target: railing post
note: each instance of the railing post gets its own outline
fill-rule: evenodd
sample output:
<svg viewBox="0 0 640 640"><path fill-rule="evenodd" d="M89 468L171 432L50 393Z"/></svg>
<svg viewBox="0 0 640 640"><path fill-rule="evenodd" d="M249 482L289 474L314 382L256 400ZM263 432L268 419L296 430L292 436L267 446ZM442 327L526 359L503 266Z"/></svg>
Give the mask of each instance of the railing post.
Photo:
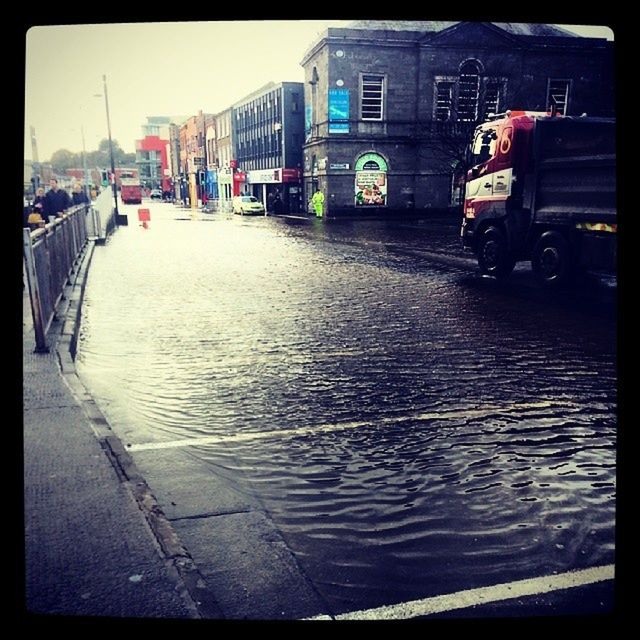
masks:
<svg viewBox="0 0 640 640"><path fill-rule="evenodd" d="M100 212L97 208L92 207L94 219L94 225L95 233L96 237L101 239L102 237L101 219Z"/></svg>
<svg viewBox="0 0 640 640"><path fill-rule="evenodd" d="M74 212L69 220L71 231L71 238L69 239L71 248L71 254L74 256L72 261L71 261L69 274L74 273L75 269L75 265L80 248L79 240L78 235L78 231L76 227L77 219L77 212Z"/></svg>
<svg viewBox="0 0 640 640"><path fill-rule="evenodd" d="M36 343L35 352L42 353L49 353L49 348L46 343L46 338L44 328L44 321L37 275L35 265L35 259L32 246L30 229L25 228L23 231L23 240L24 258L26 262L26 269L32 313Z"/></svg>

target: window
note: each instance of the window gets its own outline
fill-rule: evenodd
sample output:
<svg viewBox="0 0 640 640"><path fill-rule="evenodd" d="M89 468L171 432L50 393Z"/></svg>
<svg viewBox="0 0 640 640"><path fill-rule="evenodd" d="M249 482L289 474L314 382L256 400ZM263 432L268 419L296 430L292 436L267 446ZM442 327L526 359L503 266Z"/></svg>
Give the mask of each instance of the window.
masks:
<svg viewBox="0 0 640 640"><path fill-rule="evenodd" d="M299 110L299 94L296 92L292 92L291 95L291 112L296 114Z"/></svg>
<svg viewBox="0 0 640 640"><path fill-rule="evenodd" d="M497 131L495 127L491 127L477 131L472 148L472 154L471 163L475 166L485 162L494 156L496 151Z"/></svg>
<svg viewBox="0 0 640 640"><path fill-rule="evenodd" d="M362 120L382 120L383 114L384 75L363 74L361 82L361 116Z"/></svg>
<svg viewBox="0 0 640 640"><path fill-rule="evenodd" d="M477 120L478 116L478 105L480 82L479 70L477 64L471 60L463 64L460 70L458 93L458 119L462 121L472 122Z"/></svg>
<svg viewBox="0 0 640 640"><path fill-rule="evenodd" d="M436 83L436 94L435 119L439 121L447 121L451 119L451 111L453 99L453 95L454 83L450 81L440 81Z"/></svg>
<svg viewBox="0 0 640 640"><path fill-rule="evenodd" d="M499 113L503 91L503 87L502 82L491 78L489 78L485 87L484 110L483 114L485 118L490 114L495 114Z"/></svg>
<svg viewBox="0 0 640 640"><path fill-rule="evenodd" d="M551 77L548 82L547 101L546 101L548 110L551 110L554 105L557 113L561 115L566 115L567 111L570 85L570 80L551 79Z"/></svg>

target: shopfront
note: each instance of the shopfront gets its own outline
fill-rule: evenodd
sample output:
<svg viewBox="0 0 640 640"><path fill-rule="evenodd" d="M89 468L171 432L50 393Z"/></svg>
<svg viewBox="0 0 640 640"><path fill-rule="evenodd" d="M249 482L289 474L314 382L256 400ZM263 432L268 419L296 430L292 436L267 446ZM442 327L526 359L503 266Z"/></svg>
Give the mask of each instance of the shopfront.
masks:
<svg viewBox="0 0 640 640"><path fill-rule="evenodd" d="M255 170L247 172L247 181L249 188L249 193L259 199L265 206L270 213L297 213L301 211L301 175L299 169L285 168L273 168L275 169Z"/></svg>
<svg viewBox="0 0 640 640"><path fill-rule="evenodd" d="M217 173L217 181L219 198L223 209L224 209L224 203L228 203L229 208L233 195L233 170L229 167L221 167Z"/></svg>

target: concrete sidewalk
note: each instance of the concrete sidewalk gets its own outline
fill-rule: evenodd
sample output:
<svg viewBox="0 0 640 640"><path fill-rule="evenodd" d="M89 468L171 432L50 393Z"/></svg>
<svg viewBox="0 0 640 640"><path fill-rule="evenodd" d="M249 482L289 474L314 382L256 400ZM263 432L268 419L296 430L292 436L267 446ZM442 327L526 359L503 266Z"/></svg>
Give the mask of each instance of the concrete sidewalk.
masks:
<svg viewBox="0 0 640 640"><path fill-rule="evenodd" d="M76 313L81 301L82 283L95 246L91 243L85 251L75 282L67 287L58 320L54 320L47 336L50 352L43 354L34 353L35 342L28 287L23 294L23 412L25 585L24 612L28 618L60 614L67 616L100 616L124 618L196 618L216 616L215 602L196 602L198 575L188 555L171 536L165 537L174 548L167 548L149 518L154 500L145 484L135 477L135 469L123 472L113 451L118 450L118 443L99 411L85 393L75 371L68 349L73 343ZM162 513L155 522L162 529ZM150 507L146 514L142 497Z"/></svg>

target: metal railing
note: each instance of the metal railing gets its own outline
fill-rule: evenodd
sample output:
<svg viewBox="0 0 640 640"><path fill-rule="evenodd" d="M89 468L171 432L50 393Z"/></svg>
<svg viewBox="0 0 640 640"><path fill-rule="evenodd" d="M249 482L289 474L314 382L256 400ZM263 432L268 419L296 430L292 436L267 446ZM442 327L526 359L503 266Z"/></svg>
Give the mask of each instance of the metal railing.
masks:
<svg viewBox="0 0 640 640"><path fill-rule="evenodd" d="M42 228L32 231L27 228L23 229L23 248L25 268L29 291L36 343L36 352L48 352L46 341L46 334L54 318L57 306L63 296L64 289L75 269L78 259L88 240L87 219L95 220L91 205L79 205L72 208L60 218L50 217L50 222Z"/></svg>
<svg viewBox="0 0 640 640"><path fill-rule="evenodd" d="M349 139L350 137L367 136L381 139L396 138L414 141L427 141L439 138L468 141L475 127L483 121L440 121L431 119L419 120L394 120L390 119L378 121L358 120L341 120L339 124L348 126L348 132L332 133L330 128L337 123L326 121L315 123L311 126L310 137L307 142L329 138Z"/></svg>

